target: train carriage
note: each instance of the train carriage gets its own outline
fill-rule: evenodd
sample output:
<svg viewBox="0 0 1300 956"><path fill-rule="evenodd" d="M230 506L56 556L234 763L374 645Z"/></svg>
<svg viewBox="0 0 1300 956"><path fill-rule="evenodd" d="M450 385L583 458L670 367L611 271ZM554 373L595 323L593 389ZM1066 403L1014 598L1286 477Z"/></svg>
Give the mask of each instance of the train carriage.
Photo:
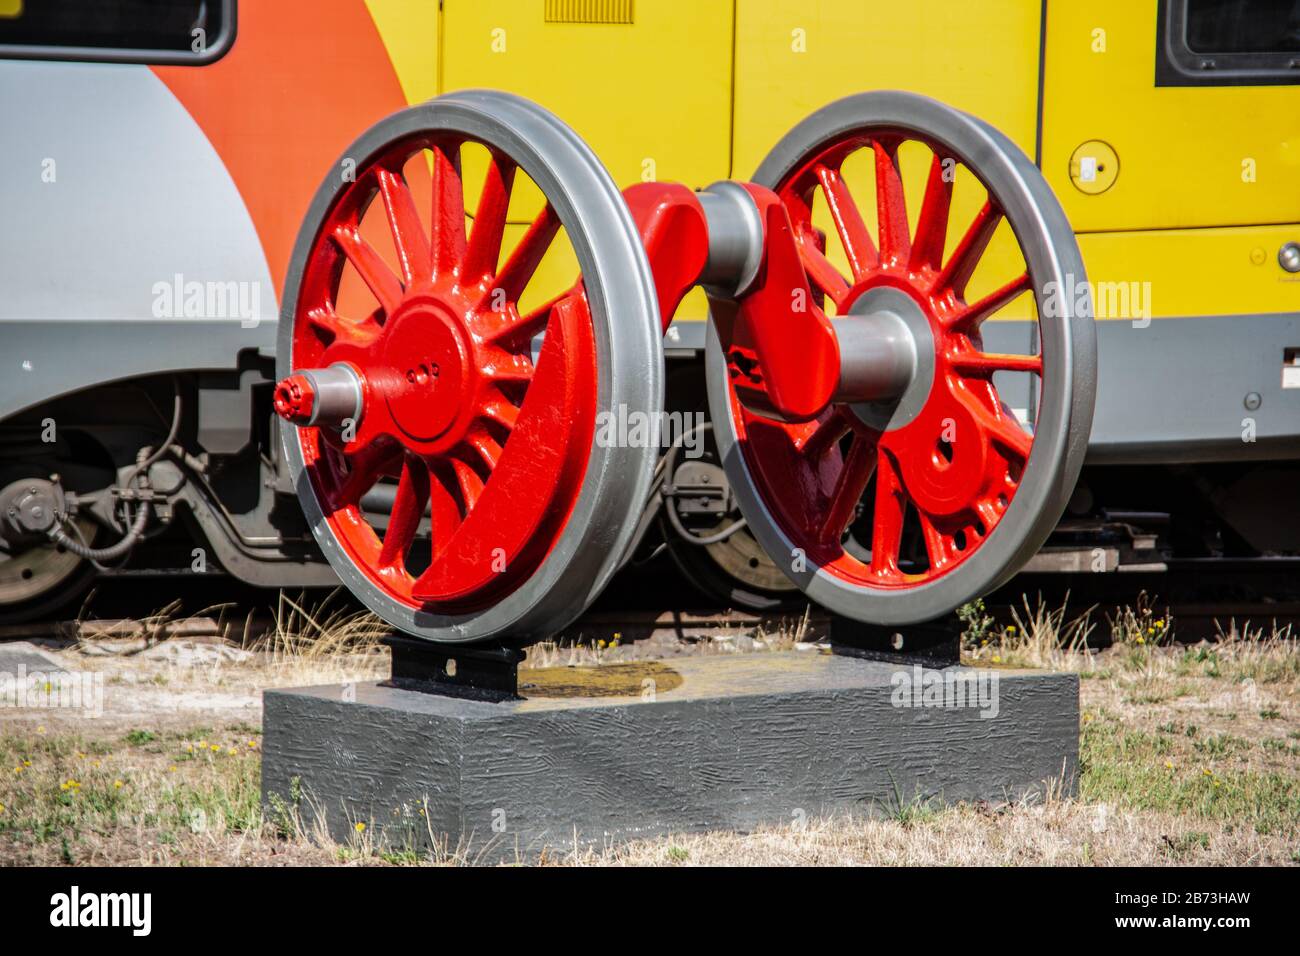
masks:
<svg viewBox="0 0 1300 956"><path fill-rule="evenodd" d="M328 0L308 5L255 0L121 0L86 9L72 0L0 0L0 191L11 225L0 266L0 613L11 620L46 612L125 560L225 572L257 586L321 586L338 580L302 512L273 402L287 284L308 266L298 238L322 177L358 174L349 144L379 119L439 95L484 87L520 93L566 119L619 183L680 181L695 187L772 171L771 146L810 112L863 89L920 92L983 119L1031 159L1063 207L1086 267L1048 290L1063 303L1091 302L1097 321L1097 397L1085 467L1057 531L1032 567L1108 571L1180 557L1252 557L1300 551L1300 507L1293 492L1300 436L1300 9L1294 0L1106 0L1086 5L1050 0L991 0L985 4L658 0ZM667 408L681 416L656 469L645 517L625 543L630 552L660 540L708 597L733 606L772 607L798 592L740 516L710 421L703 370L709 300L697 289L680 304L665 337ZM982 326L985 349L1029 356L1037 346L1033 296L1011 299ZM967 298L991 295L1017 267L1017 238L1006 223L991 231ZM538 305L571 286L581 258L574 241L549 248L528 291ZM503 246L523 243L546 200L537 184L520 183L503 214ZM1031 426L1041 398L1028 374L998 371L998 391L1009 413ZM925 202L927 153L898 152L913 230ZM398 479L383 477L366 490L360 505L381 526L392 519ZM423 159L402 168L419 210L429 210L438 171ZM946 240L954 248L980 206L959 178ZM462 155L465 181L491 176L491 151ZM807 211L819 235L836 235L835 213L823 199ZM338 303L365 309L364 281L344 274ZM847 160L843 176L870 189L877 174L865 160ZM828 241L825 258L848 276L851 250ZM884 225L866 204L863 225L875 236Z"/></svg>

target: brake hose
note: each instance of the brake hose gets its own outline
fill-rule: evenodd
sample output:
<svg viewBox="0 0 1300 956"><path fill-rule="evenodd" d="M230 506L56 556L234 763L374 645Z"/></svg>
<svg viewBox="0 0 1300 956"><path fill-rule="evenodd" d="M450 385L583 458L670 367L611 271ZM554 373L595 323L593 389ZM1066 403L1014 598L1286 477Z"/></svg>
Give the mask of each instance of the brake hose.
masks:
<svg viewBox="0 0 1300 956"><path fill-rule="evenodd" d="M140 501L131 524L122 539L110 546L102 548L93 548L67 534L61 523L63 516L51 526L47 533L51 540L78 556L96 563L110 562L124 555L134 547L143 535L150 513L150 507L148 501ZM174 394L174 406L171 426L165 441L155 449L142 448L137 455L136 465L121 487L121 491L128 492L138 479L144 489L148 487L148 468L165 454L178 436L181 420L181 391L179 381L173 378Z"/></svg>

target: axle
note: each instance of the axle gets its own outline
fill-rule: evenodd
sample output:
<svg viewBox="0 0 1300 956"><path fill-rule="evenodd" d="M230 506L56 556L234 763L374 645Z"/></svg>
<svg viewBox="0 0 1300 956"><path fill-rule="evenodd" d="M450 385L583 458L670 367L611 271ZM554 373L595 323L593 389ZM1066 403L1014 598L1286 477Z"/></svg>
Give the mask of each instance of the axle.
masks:
<svg viewBox="0 0 1300 956"><path fill-rule="evenodd" d="M623 192L642 239L656 284L662 323L666 331L683 297L698 283L708 293L712 319L740 400L749 410L776 420L795 422L814 420L831 403L888 403L904 396L922 371L920 336L926 336L924 325L899 314L907 303L874 308L872 296L860 296L845 316L830 319L819 306L808 284L800 248L814 238L795 235L787 210L771 190L751 184L724 180L696 193L676 183L642 183ZM365 373L348 364L337 363L326 368L298 370L277 385L274 400L276 413L294 425L338 428L361 419L368 395L380 395L391 401L394 395L423 390L413 376L433 374L416 368Z"/></svg>

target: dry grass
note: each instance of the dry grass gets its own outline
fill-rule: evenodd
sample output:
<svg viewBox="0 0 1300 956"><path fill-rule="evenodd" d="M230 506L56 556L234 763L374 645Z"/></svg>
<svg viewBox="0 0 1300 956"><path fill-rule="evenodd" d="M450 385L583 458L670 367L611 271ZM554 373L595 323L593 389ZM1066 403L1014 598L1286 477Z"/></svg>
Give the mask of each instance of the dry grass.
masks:
<svg viewBox="0 0 1300 956"><path fill-rule="evenodd" d="M1272 864L1300 862L1300 653L1290 633L1235 627L1218 642L1173 646L1174 623L1143 600L1110 619L1025 604L1008 628L995 629L980 608L969 608L965 659L980 666L1046 667L1078 673L1081 679L1081 759L1078 796L1029 803L943 807L914 803L884 808L873 818L814 819L747 833L681 835L597 849L573 848L547 854L544 863L588 865L837 864ZM435 850L419 854L381 843L364 821L350 821L348 842L337 845L318 827L307 833L295 813L281 806L264 813L258 801L259 688L329 681L375 679L386 672L386 652L375 643L384 630L374 618L305 607L286 597L271 631L237 660L219 654L172 657L61 655L74 666L106 671L109 717L100 722L7 712L0 725L0 863L455 864L476 863L482 854L434 840ZM621 662L655 654L655 647L540 645L529 653L532 667ZM726 634L692 648L697 654L793 648L807 632L807 618L766 632ZM1101 633L1112 645L1101 652L1087 648Z"/></svg>

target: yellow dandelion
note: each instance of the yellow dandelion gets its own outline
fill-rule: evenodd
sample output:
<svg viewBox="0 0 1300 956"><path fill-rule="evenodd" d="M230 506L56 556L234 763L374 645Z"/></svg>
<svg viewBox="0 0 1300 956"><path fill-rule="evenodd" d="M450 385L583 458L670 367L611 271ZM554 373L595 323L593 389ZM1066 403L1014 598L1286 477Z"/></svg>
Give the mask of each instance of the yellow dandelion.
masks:
<svg viewBox="0 0 1300 956"><path fill-rule="evenodd" d="M1007 634L1014 634L1017 632L1017 628L1013 625L1008 625L1005 630Z"/></svg>
<svg viewBox="0 0 1300 956"><path fill-rule="evenodd" d="M46 733L45 726L41 725L37 727L37 733L42 735Z"/></svg>
<svg viewBox="0 0 1300 956"><path fill-rule="evenodd" d="M255 749L257 746L257 741L253 740L248 740L248 747Z"/></svg>
<svg viewBox="0 0 1300 956"><path fill-rule="evenodd" d="M1217 779L1216 778L1213 782L1213 786L1216 788L1221 787L1221 781Z"/></svg>
<svg viewBox="0 0 1300 956"><path fill-rule="evenodd" d="M601 649L604 649L607 645L605 640L603 638L597 642L597 646Z"/></svg>
<svg viewBox="0 0 1300 956"><path fill-rule="evenodd" d="M1212 771L1208 768L1203 768L1203 775L1212 777L1213 775Z"/></svg>
<svg viewBox="0 0 1300 956"><path fill-rule="evenodd" d="M21 763L23 767L28 768L32 766L31 760L25 760Z"/></svg>
<svg viewBox="0 0 1300 956"><path fill-rule="evenodd" d="M119 790L123 788L124 784L122 780L119 779L114 781L114 788Z"/></svg>
<svg viewBox="0 0 1300 956"><path fill-rule="evenodd" d="M1166 769L1172 770L1173 766L1172 762L1167 760L1164 765Z"/></svg>
<svg viewBox="0 0 1300 956"><path fill-rule="evenodd" d="M366 823L358 821L354 827L355 831L359 833L364 832L366 828Z"/></svg>
<svg viewBox="0 0 1300 956"><path fill-rule="evenodd" d="M1140 645L1144 644L1145 642L1144 638L1139 635L1136 639L1136 643Z"/></svg>
<svg viewBox="0 0 1300 956"><path fill-rule="evenodd" d="M220 752L221 748L219 744L215 744L210 745L210 750L213 752Z"/></svg>
<svg viewBox="0 0 1300 956"><path fill-rule="evenodd" d="M240 752L236 748L232 747L228 749L228 754L232 756L236 755Z"/></svg>
<svg viewBox="0 0 1300 956"><path fill-rule="evenodd" d="M993 663L1000 663L1001 659L999 655L993 655L991 659Z"/></svg>
<svg viewBox="0 0 1300 956"><path fill-rule="evenodd" d="M24 768L21 766L15 766L13 770L14 774L21 774Z"/></svg>
<svg viewBox="0 0 1300 956"><path fill-rule="evenodd" d="M1 814L5 813L6 809L5 805L1 804L0 805L0 814Z"/></svg>
<svg viewBox="0 0 1300 956"><path fill-rule="evenodd" d="M169 767L169 772L176 772L178 768L175 764L174 764Z"/></svg>
<svg viewBox="0 0 1300 956"><path fill-rule="evenodd" d="M92 767L98 768L101 764L99 760L96 760L92 761Z"/></svg>

